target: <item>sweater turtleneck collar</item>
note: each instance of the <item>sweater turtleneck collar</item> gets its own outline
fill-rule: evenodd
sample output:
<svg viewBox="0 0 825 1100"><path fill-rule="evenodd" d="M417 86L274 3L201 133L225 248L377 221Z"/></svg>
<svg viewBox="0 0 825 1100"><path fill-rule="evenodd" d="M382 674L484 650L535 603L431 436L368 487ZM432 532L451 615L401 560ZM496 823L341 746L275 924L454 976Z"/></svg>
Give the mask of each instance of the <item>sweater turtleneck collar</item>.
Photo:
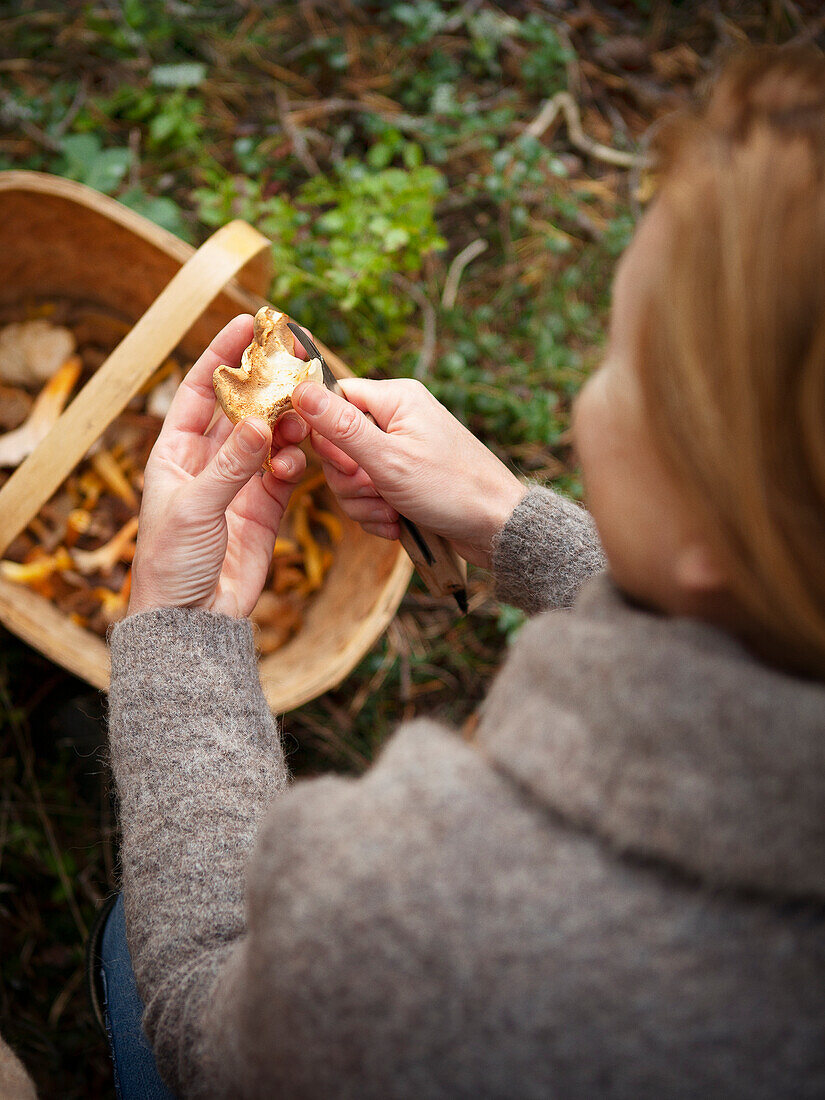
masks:
<svg viewBox="0 0 825 1100"><path fill-rule="evenodd" d="M664 861L678 871L717 887L763 891L786 898L825 899L825 684L797 678L762 664L729 635L695 619L664 617L630 606L605 573L587 583L572 612L545 612L524 627L483 708L477 742L495 767L548 809L630 855Z"/></svg>

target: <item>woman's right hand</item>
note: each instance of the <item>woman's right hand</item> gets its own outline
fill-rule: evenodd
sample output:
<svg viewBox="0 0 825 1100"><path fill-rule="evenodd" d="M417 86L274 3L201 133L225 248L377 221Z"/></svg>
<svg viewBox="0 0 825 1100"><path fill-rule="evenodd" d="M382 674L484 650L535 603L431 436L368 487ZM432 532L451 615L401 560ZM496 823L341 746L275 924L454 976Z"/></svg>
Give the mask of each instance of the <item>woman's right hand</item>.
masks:
<svg viewBox="0 0 825 1100"><path fill-rule="evenodd" d="M390 539L399 538L398 514L450 540L459 554L472 563L489 567L492 541L527 491L511 471L416 380L390 380L342 379L346 400L314 383L304 383L293 393L293 406L310 427L313 447L321 458L327 480L347 515L373 534ZM374 418L374 424L364 414L368 411Z"/></svg>

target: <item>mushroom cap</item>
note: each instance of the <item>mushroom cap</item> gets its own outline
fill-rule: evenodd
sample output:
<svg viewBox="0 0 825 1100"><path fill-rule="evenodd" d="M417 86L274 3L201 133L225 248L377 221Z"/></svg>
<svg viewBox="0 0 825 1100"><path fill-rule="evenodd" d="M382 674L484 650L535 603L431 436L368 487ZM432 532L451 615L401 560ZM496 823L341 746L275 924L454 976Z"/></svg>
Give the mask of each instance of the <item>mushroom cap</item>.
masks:
<svg viewBox="0 0 825 1100"><path fill-rule="evenodd" d="M43 318L22 322L15 322L0 328L0 379L7 383L35 388L50 379L74 351L76 343L74 334L67 328L55 325Z"/></svg>
<svg viewBox="0 0 825 1100"><path fill-rule="evenodd" d="M316 358L307 362L293 355L294 337L288 326L288 317L268 306L260 308L254 319L254 340L243 352L240 367L219 365L213 373L213 384L218 401L229 419L235 424L249 416L260 416L273 427L278 419L292 406L292 393L300 382L312 381L323 385L323 373L320 361Z"/></svg>

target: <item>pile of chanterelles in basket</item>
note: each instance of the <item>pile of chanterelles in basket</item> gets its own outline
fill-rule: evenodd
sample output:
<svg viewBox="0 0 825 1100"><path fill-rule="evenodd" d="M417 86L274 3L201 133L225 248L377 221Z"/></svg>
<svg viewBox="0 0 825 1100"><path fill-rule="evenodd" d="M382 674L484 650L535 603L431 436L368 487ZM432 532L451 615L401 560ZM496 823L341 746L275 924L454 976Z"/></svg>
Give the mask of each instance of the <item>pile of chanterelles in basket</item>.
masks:
<svg viewBox="0 0 825 1100"><path fill-rule="evenodd" d="M46 596L74 621L104 637L108 626L126 614L145 463L184 371L184 365L172 356L94 445L76 469L9 548L0 564L0 576ZM55 305L47 316L0 326L0 434L0 485L35 448L75 393L129 327L96 309ZM268 654L281 646L300 628L307 600L320 588L333 559L333 548L342 535L339 518L321 504L325 488L323 474L315 467L294 492L277 541L267 583L253 615L259 650ZM109 347L101 348L96 331L104 330Z"/></svg>

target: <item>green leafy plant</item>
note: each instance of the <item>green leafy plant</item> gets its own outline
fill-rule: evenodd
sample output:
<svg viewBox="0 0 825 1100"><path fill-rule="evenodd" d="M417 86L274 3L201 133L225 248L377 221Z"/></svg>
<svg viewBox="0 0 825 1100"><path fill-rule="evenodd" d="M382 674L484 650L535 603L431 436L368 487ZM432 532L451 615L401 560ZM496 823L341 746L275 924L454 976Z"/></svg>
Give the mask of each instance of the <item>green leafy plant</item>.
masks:
<svg viewBox="0 0 825 1100"><path fill-rule="evenodd" d="M129 148L110 148L104 149L100 137L94 133L69 134L62 140L62 160L57 166L61 174L90 186L106 194L110 194L115 191L129 170L133 160L133 154Z"/></svg>
<svg viewBox="0 0 825 1100"><path fill-rule="evenodd" d="M197 190L198 215L207 225L219 225L235 216L256 224L273 241L274 280L272 292L273 299L321 333L329 333L337 321L339 345L343 340L375 344L376 333L386 342L398 337L415 304L393 283L394 274L416 275L427 253L445 246L435 224L435 204L445 185L437 169L421 165L407 169L373 167L368 163L345 159L333 174L314 177L300 186L292 199L280 194L266 195L259 183L244 177L224 177L211 188Z"/></svg>
<svg viewBox="0 0 825 1100"><path fill-rule="evenodd" d="M168 196L149 195L141 186L129 189L118 195L118 200L138 213L185 240L192 241L192 232L184 217L181 207L175 200Z"/></svg>
<svg viewBox="0 0 825 1100"><path fill-rule="evenodd" d="M531 14L519 25L518 34L521 40L530 46L529 51L521 63L521 74L528 88L544 96L549 96L565 88L567 79L567 65L575 59L575 53L560 39L554 24L537 14Z"/></svg>

